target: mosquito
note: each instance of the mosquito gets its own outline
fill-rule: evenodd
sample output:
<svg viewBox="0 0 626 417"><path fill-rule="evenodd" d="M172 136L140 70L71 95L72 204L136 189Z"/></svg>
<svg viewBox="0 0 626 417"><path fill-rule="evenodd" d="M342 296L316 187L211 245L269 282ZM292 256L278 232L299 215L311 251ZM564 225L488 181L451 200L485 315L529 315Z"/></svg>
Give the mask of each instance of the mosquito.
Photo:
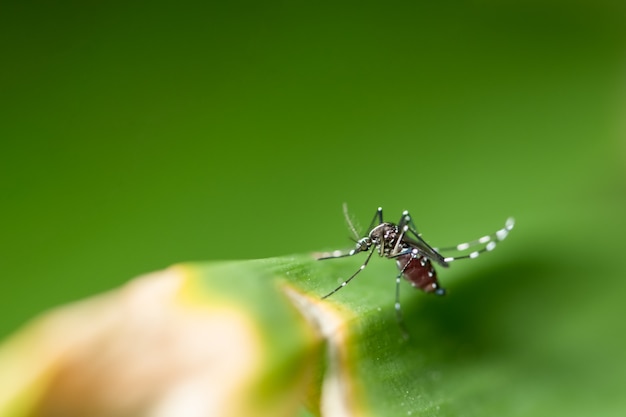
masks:
<svg viewBox="0 0 626 417"><path fill-rule="evenodd" d="M346 220L355 238L356 247L348 252L335 251L329 256L325 256L317 259L324 260L353 256L362 252L368 252L367 257L358 270L336 288L321 298L326 299L344 287L366 268L374 252L378 252L379 256L395 260L400 273L396 277L395 304L396 315L404 336L408 336L402 316L400 301L400 283L403 276L413 287L441 296L447 292L439 284L433 263L443 267L448 267L451 262L463 259L473 259L485 252L492 251L498 243L505 239L514 226L514 218L507 218L504 227L493 233L471 241L460 243L454 246L441 248L434 248L426 242L418 231L408 211L403 212L397 224L383 221L383 208L378 208L368 229L369 233L364 237L360 237L348 214L346 204L343 208ZM442 256L442 252L457 251L465 254L454 256Z"/></svg>

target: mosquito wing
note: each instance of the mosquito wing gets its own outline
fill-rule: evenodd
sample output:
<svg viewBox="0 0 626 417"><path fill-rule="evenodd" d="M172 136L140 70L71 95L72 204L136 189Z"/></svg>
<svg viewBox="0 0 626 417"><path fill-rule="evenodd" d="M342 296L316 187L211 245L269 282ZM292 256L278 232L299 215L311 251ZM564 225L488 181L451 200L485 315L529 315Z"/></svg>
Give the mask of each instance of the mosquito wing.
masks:
<svg viewBox="0 0 626 417"><path fill-rule="evenodd" d="M445 267L449 266L442 255L440 254L433 248L413 230L409 229L411 233L414 237L409 236L405 234L403 240L407 245L417 249L430 259Z"/></svg>

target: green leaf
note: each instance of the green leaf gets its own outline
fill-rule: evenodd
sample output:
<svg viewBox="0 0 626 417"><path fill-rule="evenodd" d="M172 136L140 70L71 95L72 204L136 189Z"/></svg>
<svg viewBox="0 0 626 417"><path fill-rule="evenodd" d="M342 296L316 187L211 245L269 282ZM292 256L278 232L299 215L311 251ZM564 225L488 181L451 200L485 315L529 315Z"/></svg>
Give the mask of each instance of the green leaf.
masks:
<svg viewBox="0 0 626 417"><path fill-rule="evenodd" d="M504 264L504 254L481 258L439 274L449 293L445 298L426 294L402 283L402 304L410 339L404 340L393 311L396 265L387 259L376 259L347 286L327 300L320 299L361 266L362 256L316 262L314 255L302 255L260 260L183 264L135 281L119 290L48 313L7 341L0 351L0 416L59 415L178 415L187 409L203 410L219 416L445 416L585 415L593 409L610 412L616 409L593 400L596 394L580 399L567 397L600 371L604 375L597 387L605 390L620 380L609 375L605 362L579 363L584 353L595 350L584 332L598 329L597 313L589 303L577 313L570 310L570 301L581 301L587 291L570 291L568 300L555 297L565 284L555 272L565 267L572 252L555 250L543 257L521 251ZM570 267L570 278L589 271ZM206 397L226 399L207 404ZM576 325L562 326L568 317Z"/></svg>

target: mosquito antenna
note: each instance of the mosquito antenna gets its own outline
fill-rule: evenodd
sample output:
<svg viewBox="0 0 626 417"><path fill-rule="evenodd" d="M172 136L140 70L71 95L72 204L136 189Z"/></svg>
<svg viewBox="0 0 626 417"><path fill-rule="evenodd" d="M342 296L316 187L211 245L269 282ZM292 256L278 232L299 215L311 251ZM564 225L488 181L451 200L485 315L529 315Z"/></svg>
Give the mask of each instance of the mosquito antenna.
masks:
<svg viewBox="0 0 626 417"><path fill-rule="evenodd" d="M354 240L357 241L360 237L360 235L356 229L348 211L348 208L347 203L343 203L342 207L345 219L354 237Z"/></svg>

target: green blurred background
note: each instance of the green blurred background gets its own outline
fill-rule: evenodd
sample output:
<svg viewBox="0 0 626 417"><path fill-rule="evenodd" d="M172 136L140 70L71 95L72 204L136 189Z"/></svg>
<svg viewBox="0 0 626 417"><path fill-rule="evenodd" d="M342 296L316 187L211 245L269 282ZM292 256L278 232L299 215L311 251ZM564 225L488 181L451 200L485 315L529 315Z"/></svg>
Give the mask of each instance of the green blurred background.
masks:
<svg viewBox="0 0 626 417"><path fill-rule="evenodd" d="M522 328L510 345L532 343L538 353L546 350L537 340L557 339L555 357L572 357L567 366L582 365L575 378L604 381L599 400L616 399L626 362L624 329L626 198L625 84L626 16L623 1L484 1L426 2L148 2L2 2L0 16L0 234L0 336L4 336L44 309L115 287L137 275L183 261L266 257L349 246L340 204L346 202L364 227L380 205L393 222L408 208L426 238L435 245L453 244L497 229L510 214L519 222L509 240L489 256L440 273L450 291L473 296L476 316L502 315L488 330ZM609 401L607 411L624 404Z"/></svg>

